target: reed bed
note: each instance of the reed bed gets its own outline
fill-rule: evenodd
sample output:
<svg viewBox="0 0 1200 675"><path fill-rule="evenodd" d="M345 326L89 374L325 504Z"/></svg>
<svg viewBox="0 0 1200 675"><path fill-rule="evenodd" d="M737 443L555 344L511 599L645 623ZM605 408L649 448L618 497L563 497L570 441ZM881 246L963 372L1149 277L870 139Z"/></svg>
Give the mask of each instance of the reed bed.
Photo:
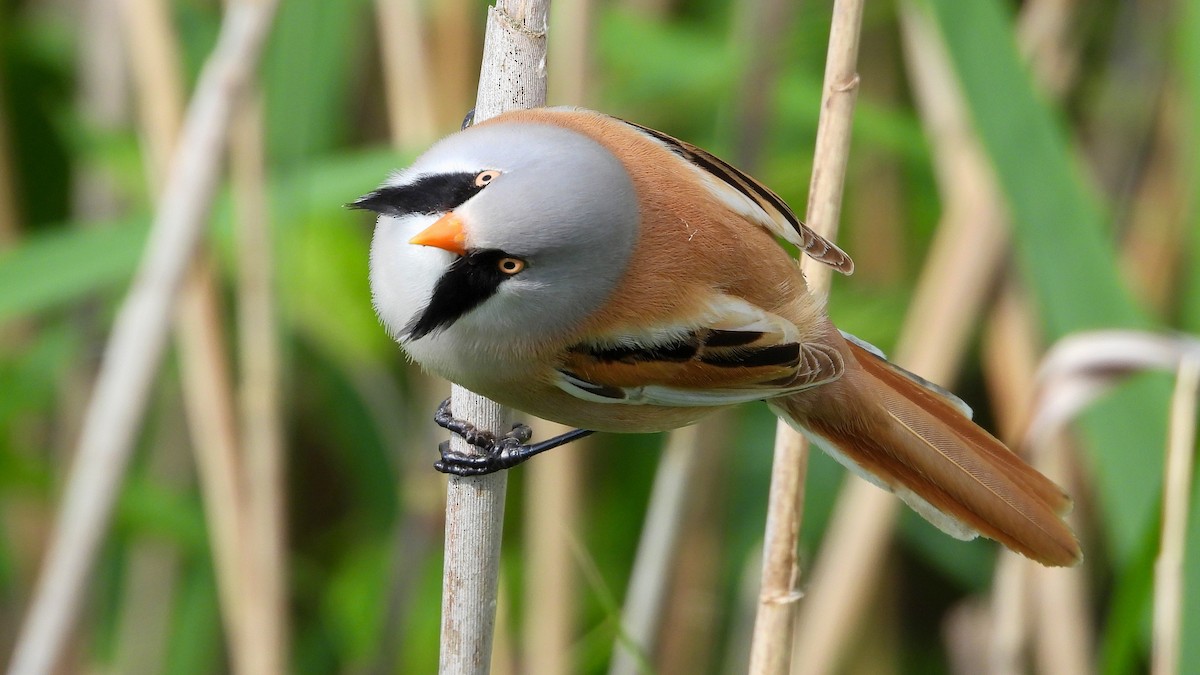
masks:
<svg viewBox="0 0 1200 675"><path fill-rule="evenodd" d="M370 219L341 208L458 125L479 92L487 8L469 0L262 1L34 0L0 7L0 661L12 672L265 673L532 672L545 673L754 672L1184 672L1200 655L1200 529L1193 484L1200 290L1200 10L1188 2L1152 6L1033 0L1020 5L945 0L864 6L857 61L844 62L834 80L856 84L847 146L843 209L829 218L860 271L829 286L829 309L837 325L881 347L903 365L962 394L981 421L1071 491L1086 561L1072 570L1044 570L989 544L950 540L820 454L781 463L801 481L779 501L798 509L763 554L776 423L763 405L746 405L671 437L596 435L494 479L485 546L493 596L475 603L479 642L470 668L451 666L443 649L443 565L464 559L441 535L482 529L432 464L441 435L429 416L450 387L414 371L375 321L366 280ZM746 167L797 208L821 195L809 176L835 176L816 151L831 25L846 2L559 2L549 8L546 96L550 103L594 107L674 134ZM778 629L753 636L763 598Z"/></svg>

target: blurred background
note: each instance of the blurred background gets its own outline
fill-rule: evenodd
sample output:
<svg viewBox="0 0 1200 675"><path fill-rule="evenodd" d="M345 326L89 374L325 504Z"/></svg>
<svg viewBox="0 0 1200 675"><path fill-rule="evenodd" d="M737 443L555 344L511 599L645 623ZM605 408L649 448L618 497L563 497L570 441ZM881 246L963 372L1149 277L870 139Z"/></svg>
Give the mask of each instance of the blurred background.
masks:
<svg viewBox="0 0 1200 675"><path fill-rule="evenodd" d="M437 664L444 478L432 469L439 434L430 415L449 387L416 373L374 318L366 279L371 217L342 208L458 125L474 99L486 7L484 0L282 0L255 85L233 126L229 160L200 259L180 300L170 349L159 373L61 672L172 673L247 672L256 649L289 673L432 673ZM1038 409L1034 371L1048 346L1075 331L1106 328L1200 332L1198 193L1200 170L1200 7L1194 2L1031 0L868 2L859 61L861 83L839 243L858 263L853 277L835 279L829 306L835 322L964 397L985 427L1017 446ZM0 0L0 663L9 658L34 587L114 314L135 272L191 89L219 30L224 5L216 0ZM991 541L953 541L816 452L809 465L802 532L803 601L794 672L1141 672L1150 666L1171 376L1135 376L1089 405L1072 432L1047 431L1025 449L1077 499L1073 523L1084 543L1084 565L1050 573L1001 554ZM755 604L775 421L766 406L754 403L672 437L599 435L511 471L494 672L744 673ZM817 123L831 2L774 0L555 0L550 11L550 103L592 106L703 146L757 176L803 214ZM1200 513L1184 487L1187 540L1180 635L1200 635ZM1089 352L1091 381L1129 370L1137 342L1114 352ZM1183 673L1200 668L1200 639L1182 642ZM278 572L246 577L245 559Z"/></svg>

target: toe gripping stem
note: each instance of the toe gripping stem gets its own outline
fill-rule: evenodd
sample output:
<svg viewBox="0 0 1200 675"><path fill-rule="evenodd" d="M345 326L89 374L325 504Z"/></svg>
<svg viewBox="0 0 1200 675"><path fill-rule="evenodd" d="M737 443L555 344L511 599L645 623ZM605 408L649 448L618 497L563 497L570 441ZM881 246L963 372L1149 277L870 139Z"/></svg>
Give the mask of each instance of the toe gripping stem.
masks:
<svg viewBox="0 0 1200 675"><path fill-rule="evenodd" d="M433 420L440 426L463 438L467 443L481 450L481 454L467 454L451 450L449 440L439 443L440 461L435 463L435 468L441 472L461 476L483 475L510 468L526 461L536 455L594 433L590 430L576 429L538 443L528 444L532 434L531 428L523 424L514 424L511 431L500 437L492 433L479 429L469 422L453 417L449 397L439 405Z"/></svg>

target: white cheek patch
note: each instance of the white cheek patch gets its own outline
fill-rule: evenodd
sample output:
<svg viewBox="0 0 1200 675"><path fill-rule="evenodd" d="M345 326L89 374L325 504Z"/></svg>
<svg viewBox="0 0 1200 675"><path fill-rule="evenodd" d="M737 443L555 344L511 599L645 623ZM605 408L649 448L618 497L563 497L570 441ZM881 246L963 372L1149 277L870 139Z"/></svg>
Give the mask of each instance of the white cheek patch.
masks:
<svg viewBox="0 0 1200 675"><path fill-rule="evenodd" d="M438 279L442 276L454 258L454 254L432 247L410 244L409 240L436 220L435 216L417 214L399 218L382 215L378 220L370 249L370 283L373 303L379 317L394 338L398 337L412 320L421 313L428 304Z"/></svg>

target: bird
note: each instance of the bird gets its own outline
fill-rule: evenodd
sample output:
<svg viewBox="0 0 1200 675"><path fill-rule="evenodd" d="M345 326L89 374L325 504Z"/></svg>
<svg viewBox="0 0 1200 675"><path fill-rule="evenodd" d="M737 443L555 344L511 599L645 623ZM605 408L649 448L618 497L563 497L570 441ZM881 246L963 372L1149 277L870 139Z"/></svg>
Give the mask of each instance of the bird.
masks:
<svg viewBox="0 0 1200 675"><path fill-rule="evenodd" d="M778 240L844 274L854 271L850 255L802 223L776 192L712 154L669 135L601 112L567 107L517 110L475 123L435 143L415 161L348 206L378 214L368 257L372 304L387 331L420 367L519 411L578 428L573 433L531 445L527 426L498 438L454 417L446 400L435 421L483 449L482 455L457 453L443 443L438 470L465 476L501 470L593 431L657 432L689 425L717 409L759 400L848 469L895 495L939 529L964 541L982 535L1047 566L1071 566L1082 560L1080 545L1064 518L1073 504L1063 490L971 420L971 409L952 393L887 361L880 350L832 325L822 300L810 294L798 262Z"/></svg>

